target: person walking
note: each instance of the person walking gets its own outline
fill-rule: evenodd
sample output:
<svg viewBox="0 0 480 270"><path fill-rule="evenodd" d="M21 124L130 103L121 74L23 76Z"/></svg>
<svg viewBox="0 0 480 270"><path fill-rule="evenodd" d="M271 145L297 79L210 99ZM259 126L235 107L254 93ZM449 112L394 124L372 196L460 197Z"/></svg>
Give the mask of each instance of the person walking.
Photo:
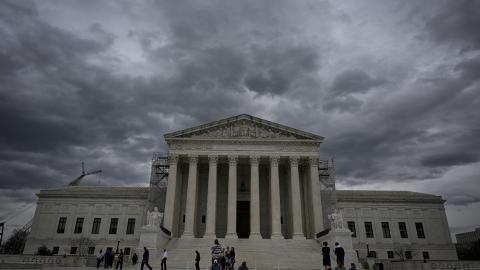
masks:
<svg viewBox="0 0 480 270"><path fill-rule="evenodd" d="M104 255L102 250L100 250L98 254L96 260L97 258L97 263L96 268L99 269L101 263L104 258Z"/></svg>
<svg viewBox="0 0 480 270"><path fill-rule="evenodd" d="M136 265L137 261L138 261L138 257L135 251L132 257L132 265Z"/></svg>
<svg viewBox="0 0 480 270"><path fill-rule="evenodd" d="M222 270L225 270L226 262L226 260L225 249L222 249L222 251L220 259L220 263Z"/></svg>
<svg viewBox="0 0 480 270"><path fill-rule="evenodd" d="M148 262L149 258L149 252L147 248L145 247L144 246L143 260L142 258L141 266L141 270L143 270L144 265L145 265L151 270L152 270L152 267L150 266Z"/></svg>
<svg viewBox="0 0 480 270"><path fill-rule="evenodd" d="M164 249L164 250L161 261L161 270L167 270L167 262L168 254L166 249Z"/></svg>
<svg viewBox="0 0 480 270"><path fill-rule="evenodd" d="M331 266L330 253L330 249L327 242L323 242L323 246L321 252L322 250L323 261L323 265L325 269L326 270L328 270Z"/></svg>
<svg viewBox="0 0 480 270"><path fill-rule="evenodd" d="M334 252L337 258L336 260L339 267L343 267L344 266L344 262L345 252L344 250L337 241L335 244L335 248Z"/></svg>
<svg viewBox="0 0 480 270"><path fill-rule="evenodd" d="M350 266L349 270L357 270L355 263L351 263L351 268Z"/></svg>
<svg viewBox="0 0 480 270"><path fill-rule="evenodd" d="M212 262L212 264L214 260L217 260L218 263L219 261L222 256L222 248L220 244L219 243L218 239L215 239L214 242L214 246L211 247Z"/></svg>
<svg viewBox="0 0 480 270"><path fill-rule="evenodd" d="M230 254L229 253L230 257L231 269L235 269L234 266L235 262L236 262L235 258L236 254L235 256L235 251L234 247L231 247Z"/></svg>
<svg viewBox="0 0 480 270"><path fill-rule="evenodd" d="M115 269L118 269L119 265L121 270L123 267L123 259L124 257L123 250L121 249L119 254L117 258L117 261Z"/></svg>
<svg viewBox="0 0 480 270"><path fill-rule="evenodd" d="M200 270L199 264L200 260L200 254L197 249L195 252L196 253L195 260L195 266L196 270Z"/></svg>

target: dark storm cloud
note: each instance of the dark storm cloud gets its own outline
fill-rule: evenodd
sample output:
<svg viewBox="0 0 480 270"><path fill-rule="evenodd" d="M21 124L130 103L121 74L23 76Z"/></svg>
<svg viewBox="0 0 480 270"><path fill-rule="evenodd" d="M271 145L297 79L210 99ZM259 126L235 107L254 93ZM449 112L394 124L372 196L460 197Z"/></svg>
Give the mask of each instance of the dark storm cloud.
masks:
<svg viewBox="0 0 480 270"><path fill-rule="evenodd" d="M461 43L462 45L461 49L471 50L472 49L480 49L480 33L478 30L480 27L480 3L477 1L460 0L458 1L442 1L442 5L440 5L438 13L431 16L426 22L427 29L431 32L432 38L439 43L456 44Z"/></svg>
<svg viewBox="0 0 480 270"><path fill-rule="evenodd" d="M477 153L456 153L438 154L433 155L422 158L420 162L424 166L431 167L435 167L450 166L466 164L473 163L479 161L479 157Z"/></svg>
<svg viewBox="0 0 480 270"><path fill-rule="evenodd" d="M125 185L147 185L150 157L153 152L166 150L161 134L242 113L247 113L325 136L321 158L335 157L339 184L352 186L389 181L407 184L442 180L449 172L475 166L479 162L480 136L479 92L480 62L478 55L478 17L474 16L476 3L462 1L428 2L427 7L409 2L343 3L323 1L226 1L98 2L0 1L0 175L2 196L14 189L29 190L65 185L80 174L80 161L85 159L88 169L102 169L104 174L84 180L88 184ZM452 190L448 185L439 185L438 189L427 192L442 194L454 205L472 205L479 198L465 189ZM450 182L478 191L471 180L454 176ZM21 201L31 201L30 197L13 193Z"/></svg>
<svg viewBox="0 0 480 270"><path fill-rule="evenodd" d="M346 70L336 76L334 80L332 85L331 90L335 96L342 96L347 95L353 93L364 93L370 90L375 87L386 83L386 80L378 78L374 78L369 75L364 71L355 69L356 70Z"/></svg>

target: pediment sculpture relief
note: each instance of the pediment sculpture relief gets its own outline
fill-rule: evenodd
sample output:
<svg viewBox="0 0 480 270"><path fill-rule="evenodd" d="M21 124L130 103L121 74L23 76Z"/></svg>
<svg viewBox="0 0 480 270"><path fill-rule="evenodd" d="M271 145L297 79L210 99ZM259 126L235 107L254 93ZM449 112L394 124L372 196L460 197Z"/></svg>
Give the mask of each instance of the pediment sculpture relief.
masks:
<svg viewBox="0 0 480 270"><path fill-rule="evenodd" d="M200 130L190 133L186 134L181 137L200 138L204 137L207 138L229 138L233 137L238 138L267 138L304 139L303 137L288 131L283 130L265 125L260 124L252 121L242 120L244 121L239 121Z"/></svg>

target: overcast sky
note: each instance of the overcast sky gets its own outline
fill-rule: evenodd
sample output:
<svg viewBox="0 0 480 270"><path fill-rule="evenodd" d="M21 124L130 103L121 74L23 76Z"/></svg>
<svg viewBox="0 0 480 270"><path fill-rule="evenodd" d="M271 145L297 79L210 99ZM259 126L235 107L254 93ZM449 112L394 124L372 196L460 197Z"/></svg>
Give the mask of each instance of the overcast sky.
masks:
<svg viewBox="0 0 480 270"><path fill-rule="evenodd" d="M84 1L43 1L1 0L0 9L0 217L8 219L14 210L27 209L22 218L14 217L7 225L21 224L32 217L37 190L65 185L80 174L80 161L85 161L88 169L103 169L103 174L88 179L83 183L122 186L148 185L151 153L166 150L163 134L214 120L246 113L326 137L320 155L326 159L335 156L338 187L344 189L410 190L441 195L447 200L447 215L453 233L480 227L480 64L480 1L257 1Z"/></svg>

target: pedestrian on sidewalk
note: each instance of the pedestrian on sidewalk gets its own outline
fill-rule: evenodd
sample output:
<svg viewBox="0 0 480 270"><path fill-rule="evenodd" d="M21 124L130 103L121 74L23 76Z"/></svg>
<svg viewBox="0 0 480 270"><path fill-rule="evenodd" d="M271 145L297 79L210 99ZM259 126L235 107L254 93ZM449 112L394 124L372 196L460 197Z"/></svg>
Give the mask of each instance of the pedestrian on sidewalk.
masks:
<svg viewBox="0 0 480 270"><path fill-rule="evenodd" d="M200 270L199 264L200 260L200 254L197 249L195 252L196 253L195 260L195 266L196 270Z"/></svg>
<svg viewBox="0 0 480 270"><path fill-rule="evenodd" d="M167 270L167 262L168 254L166 249L164 249L164 250L161 261L161 270Z"/></svg>
<svg viewBox="0 0 480 270"><path fill-rule="evenodd" d="M151 270L152 270L152 268L149 264L148 262L149 260L149 252L147 248L145 247L144 246L143 260L142 258L141 266L141 270L143 270L144 265L145 265Z"/></svg>

